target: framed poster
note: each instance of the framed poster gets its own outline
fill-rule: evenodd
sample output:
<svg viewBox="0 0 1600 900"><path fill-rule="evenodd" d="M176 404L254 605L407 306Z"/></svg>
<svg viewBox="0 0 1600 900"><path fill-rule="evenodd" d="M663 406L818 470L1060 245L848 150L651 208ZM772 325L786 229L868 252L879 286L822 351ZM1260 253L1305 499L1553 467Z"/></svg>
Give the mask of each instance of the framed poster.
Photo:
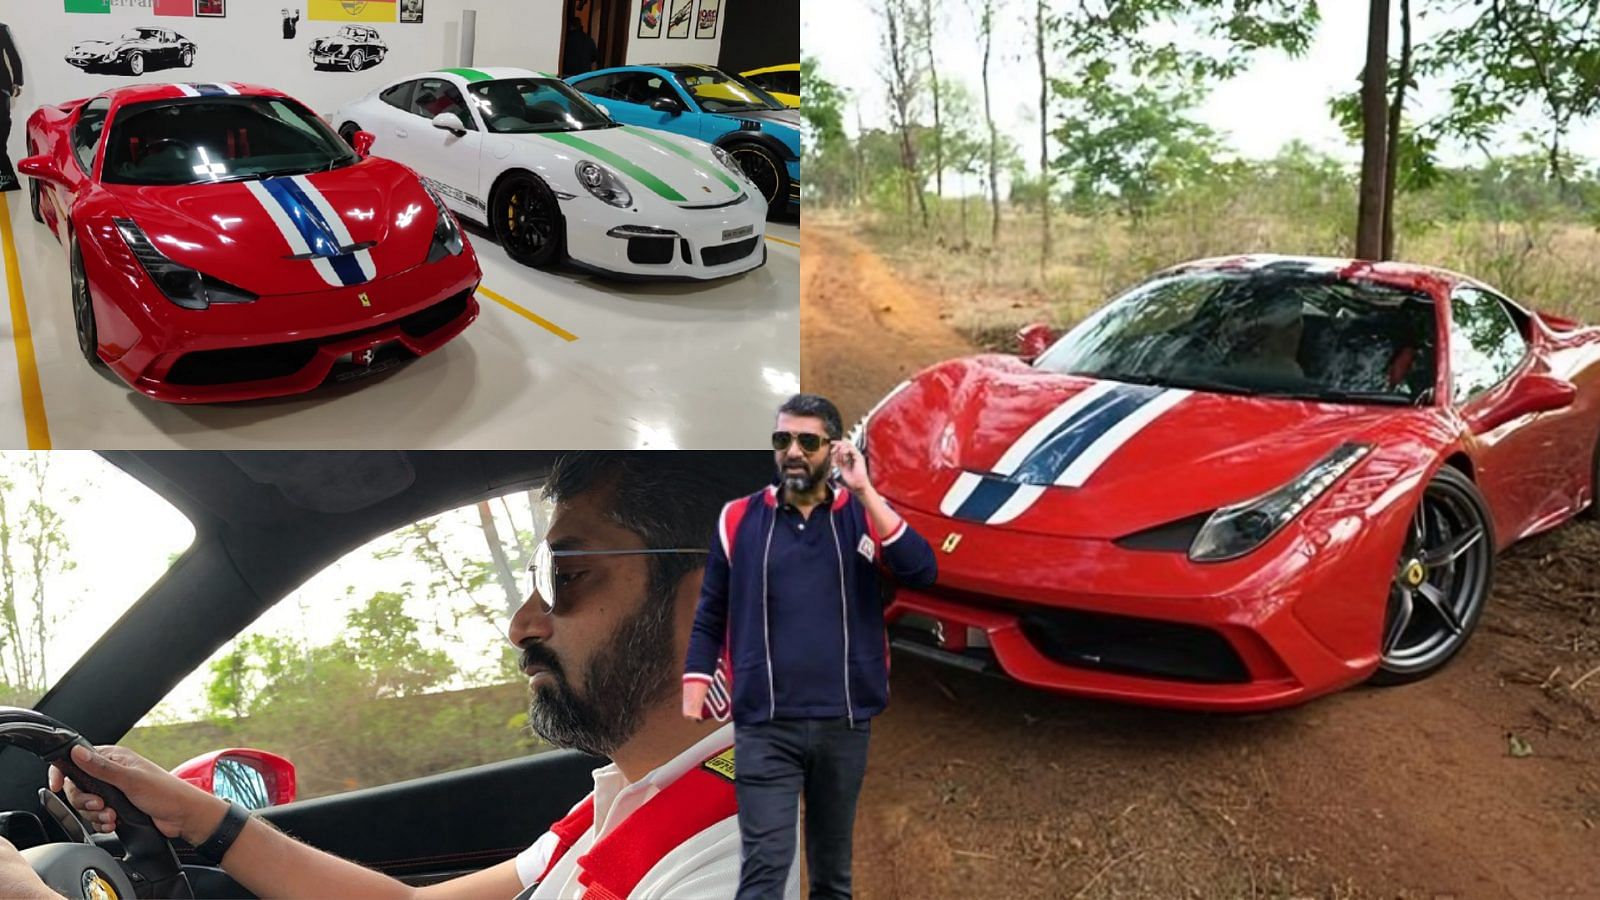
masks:
<svg viewBox="0 0 1600 900"><path fill-rule="evenodd" d="M399 22L406 24L419 24L424 22L424 0L402 0L399 16Z"/></svg>
<svg viewBox="0 0 1600 900"><path fill-rule="evenodd" d="M672 39L680 39L689 37L690 21L694 7L694 0L671 0L671 15L667 25L667 38Z"/></svg>
<svg viewBox="0 0 1600 900"><path fill-rule="evenodd" d="M699 10L696 22L694 38L699 39L713 39L717 36L720 0L699 0Z"/></svg>
<svg viewBox="0 0 1600 900"><path fill-rule="evenodd" d="M201 17L225 17L225 0L195 0L195 15Z"/></svg>
<svg viewBox="0 0 1600 900"><path fill-rule="evenodd" d="M640 38L660 38L661 31L663 4L664 0L642 0L636 36Z"/></svg>

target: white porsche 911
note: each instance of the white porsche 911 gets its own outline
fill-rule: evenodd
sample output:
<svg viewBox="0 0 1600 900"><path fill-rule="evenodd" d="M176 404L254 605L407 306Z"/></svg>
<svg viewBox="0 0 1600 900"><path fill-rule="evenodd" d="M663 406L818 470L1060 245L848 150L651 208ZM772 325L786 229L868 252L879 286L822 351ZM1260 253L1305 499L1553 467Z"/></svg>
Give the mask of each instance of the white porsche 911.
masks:
<svg viewBox="0 0 1600 900"><path fill-rule="evenodd" d="M393 83L339 109L332 119L340 135L353 144L357 130L375 135L372 153L404 163L425 178L452 211L488 225L511 257L529 266L545 266L565 257L580 267L628 277L712 279L737 274L765 264L765 201L723 150L689 137L614 123L602 109L559 79L516 68L455 68L420 74Z"/></svg>

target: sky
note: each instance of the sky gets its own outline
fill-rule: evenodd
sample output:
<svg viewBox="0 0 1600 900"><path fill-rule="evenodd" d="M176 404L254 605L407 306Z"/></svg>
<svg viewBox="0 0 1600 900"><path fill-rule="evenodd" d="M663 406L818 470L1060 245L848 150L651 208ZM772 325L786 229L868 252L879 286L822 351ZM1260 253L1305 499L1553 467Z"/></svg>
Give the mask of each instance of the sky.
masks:
<svg viewBox="0 0 1600 900"><path fill-rule="evenodd" d="M74 569L47 579L46 603L52 619L46 650L48 683L54 683L163 575L173 557L190 547L195 532L186 518L162 498L94 453L80 451L54 451L47 454L50 466L48 503L61 515ZM443 649L462 670L482 670L497 665L506 639L502 624L469 617L457 621L449 604L429 600L423 588L435 576L407 554L380 561L372 554L392 541L385 535L347 554L263 614L245 633L296 635L313 645L331 642L344 630L345 616L377 591L409 592L406 613L419 620L419 640L426 649ZM436 538L455 558L487 558L475 508L442 514ZM200 716L210 669L202 663L141 724L190 720ZM518 527L531 531L533 524L526 493L509 495L506 506ZM0 450L0 475L15 474L15 464L30 453ZM499 605L505 598L497 584L482 594L482 602ZM511 533L497 501L494 507L504 540ZM213 655L213 659L231 650L232 641ZM19 497L14 490L7 494L8 504Z"/></svg>
<svg viewBox="0 0 1600 900"><path fill-rule="evenodd" d="M1356 88L1366 40L1366 4L1348 0L1322 0L1321 23L1309 52L1294 60L1280 53L1260 53L1239 77L1217 86L1197 111L1196 119L1225 134L1227 144L1243 158L1268 158L1292 138L1352 163L1359 161L1359 149L1345 138L1328 116L1327 99ZM829 0L802 5L802 53L817 59L822 76L850 90L860 109L860 121L867 127L886 127L888 119L882 76L882 21L873 0ZM1003 4L991 61L991 85L998 128L1019 142L1023 158L1037 171L1038 147L1037 103L1039 86L1030 21L1031 5L1017 0L999 0ZM946 0L936 5L943 18L934 42L942 79L964 81L981 109L981 47L968 0ZM1570 146L1578 154L1600 159L1600 122L1592 122L1570 135ZM1444 110L1442 91L1423 89L1416 105L1408 104L1408 113L1426 118ZM1413 24L1414 40L1419 43L1461 17L1457 15L1434 15ZM1481 161L1480 152L1466 148L1445 148L1446 164ZM856 131L856 109L846 112L847 130ZM1398 49L1399 27L1391 25L1391 47ZM1527 110L1520 120L1537 117L1537 110Z"/></svg>

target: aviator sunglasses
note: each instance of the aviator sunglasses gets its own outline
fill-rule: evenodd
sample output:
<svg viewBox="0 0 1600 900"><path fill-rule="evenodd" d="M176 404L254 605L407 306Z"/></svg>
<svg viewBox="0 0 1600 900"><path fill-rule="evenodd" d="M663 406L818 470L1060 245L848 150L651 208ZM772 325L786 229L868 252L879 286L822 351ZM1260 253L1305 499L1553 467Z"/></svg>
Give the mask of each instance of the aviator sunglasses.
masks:
<svg viewBox="0 0 1600 900"><path fill-rule="evenodd" d="M593 556L660 555L685 554L709 554L707 549L674 548L670 549L575 550L552 550L547 541L541 541L535 550L529 572L532 577L532 587L538 594L546 613L553 613L557 605L557 589L555 583L556 568L558 559Z"/></svg>
<svg viewBox="0 0 1600 900"><path fill-rule="evenodd" d="M772 448L776 451L786 451L793 443L797 442L805 453L814 453L828 441L824 436L813 433L794 433L782 431L775 431L771 437Z"/></svg>

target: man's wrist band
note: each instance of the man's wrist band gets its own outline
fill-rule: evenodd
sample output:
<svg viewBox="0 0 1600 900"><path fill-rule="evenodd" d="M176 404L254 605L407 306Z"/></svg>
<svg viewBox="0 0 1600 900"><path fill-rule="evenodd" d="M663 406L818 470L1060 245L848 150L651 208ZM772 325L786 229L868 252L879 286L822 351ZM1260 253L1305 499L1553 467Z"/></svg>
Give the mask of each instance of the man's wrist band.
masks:
<svg viewBox="0 0 1600 900"><path fill-rule="evenodd" d="M195 848L197 855L211 864L220 866L223 858L250 818L250 812L247 808L235 801L229 799L227 811L216 829L207 840Z"/></svg>

